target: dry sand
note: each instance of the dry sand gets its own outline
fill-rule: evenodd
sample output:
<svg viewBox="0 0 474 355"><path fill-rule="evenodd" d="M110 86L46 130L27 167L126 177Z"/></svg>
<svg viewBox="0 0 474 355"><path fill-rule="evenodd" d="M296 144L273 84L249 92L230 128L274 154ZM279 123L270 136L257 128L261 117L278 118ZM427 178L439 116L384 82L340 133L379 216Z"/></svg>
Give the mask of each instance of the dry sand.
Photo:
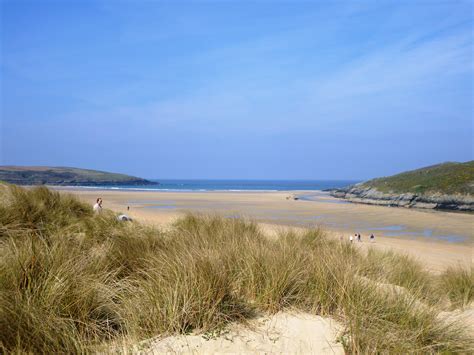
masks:
<svg viewBox="0 0 474 355"><path fill-rule="evenodd" d="M249 325L235 324L224 330L219 334L208 334L182 335L159 338L140 344L144 352L158 354L168 353L201 354L240 354L244 353L261 354L345 354L342 345L335 342L339 325L328 318L300 313L288 313L284 312L268 317L263 317L253 320Z"/></svg>

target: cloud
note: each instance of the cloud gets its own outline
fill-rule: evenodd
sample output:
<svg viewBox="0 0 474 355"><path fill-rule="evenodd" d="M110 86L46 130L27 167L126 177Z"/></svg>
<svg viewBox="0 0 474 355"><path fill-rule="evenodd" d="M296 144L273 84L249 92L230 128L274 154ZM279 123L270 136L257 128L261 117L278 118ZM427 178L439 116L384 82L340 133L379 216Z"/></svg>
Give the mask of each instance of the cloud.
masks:
<svg viewBox="0 0 474 355"><path fill-rule="evenodd" d="M404 90L411 91L432 85L444 80L448 80L457 75L471 75L473 70L471 49L473 44L469 33L463 33L454 35L446 36L422 42L418 42L414 39L404 41L383 47L347 63L344 67L328 76L323 82L317 85L317 95L321 95L327 98L340 98L348 96L355 97L362 95L371 95Z"/></svg>
<svg viewBox="0 0 474 355"><path fill-rule="evenodd" d="M140 107L129 107L122 110L130 117L136 117L161 125L186 125L213 128L223 127L244 129L249 125L267 130L282 131L288 129L321 128L343 122L365 120L369 122L377 118L411 117L422 111L438 112L459 118L464 123L463 111L452 110L449 88L473 77L472 40L469 33L456 31L426 39L426 33L421 33L373 48L360 56L351 58L327 73L309 76L294 69L288 74L294 78L286 83L271 69L263 70L262 76L256 76L254 81L247 81L251 71L241 70L238 75L231 74L209 79L204 86L187 95L156 102ZM229 60L239 52L238 47L208 54L208 60ZM265 52L279 47L274 41L270 47L254 44L256 49L240 48L241 53L260 53L266 59ZM279 62L277 57L269 66Z"/></svg>

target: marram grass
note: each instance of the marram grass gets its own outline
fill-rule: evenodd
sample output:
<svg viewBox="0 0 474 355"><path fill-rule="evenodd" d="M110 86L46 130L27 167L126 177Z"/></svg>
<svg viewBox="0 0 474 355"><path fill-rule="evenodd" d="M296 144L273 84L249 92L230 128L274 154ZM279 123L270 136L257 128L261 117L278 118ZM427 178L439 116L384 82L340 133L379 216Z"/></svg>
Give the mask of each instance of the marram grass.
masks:
<svg viewBox="0 0 474 355"><path fill-rule="evenodd" d="M263 313L272 313L287 309L296 309L335 318L344 325L339 338L348 353L467 353L473 350L473 341L461 323L444 321L438 315L443 302L451 302L451 307L465 306L472 301L472 271L452 269L437 278L428 274L412 259L392 253L370 253L364 256L348 244L326 238L321 230L312 230L302 233L281 233L276 240L267 239L255 223L241 219L226 219L218 216L186 215L165 231L135 223L119 223L110 211L95 217L90 208L73 197L43 188L27 190L11 185L0 185L0 352L64 353L103 352L109 344L134 343L159 335L220 329L231 322L244 321Z"/></svg>

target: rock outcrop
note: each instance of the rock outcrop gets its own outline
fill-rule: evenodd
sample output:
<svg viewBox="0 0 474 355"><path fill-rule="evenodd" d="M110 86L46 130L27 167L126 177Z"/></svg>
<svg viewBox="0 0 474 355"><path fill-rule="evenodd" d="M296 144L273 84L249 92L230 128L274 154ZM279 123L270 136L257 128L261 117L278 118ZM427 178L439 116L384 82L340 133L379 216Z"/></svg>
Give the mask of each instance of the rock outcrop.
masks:
<svg viewBox="0 0 474 355"><path fill-rule="evenodd" d="M448 210L452 210L470 212L474 211L474 196L458 194L454 195L448 195L436 193L434 194L425 194L405 193L403 194L382 192L373 187L367 186L363 184L358 184L347 187L331 190L330 193L333 197L342 198L351 202L378 205L399 207L433 209Z"/></svg>

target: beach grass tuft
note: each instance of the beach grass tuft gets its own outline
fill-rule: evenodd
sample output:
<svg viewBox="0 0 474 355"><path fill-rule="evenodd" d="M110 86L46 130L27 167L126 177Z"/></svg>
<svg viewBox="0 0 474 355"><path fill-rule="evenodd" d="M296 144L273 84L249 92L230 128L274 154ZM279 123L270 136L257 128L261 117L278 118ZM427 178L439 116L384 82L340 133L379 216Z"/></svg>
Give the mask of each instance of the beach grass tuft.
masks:
<svg viewBox="0 0 474 355"><path fill-rule="evenodd" d="M454 308L465 307L472 303L474 299L474 269L472 266L470 269L460 266L447 268L440 276L440 288L449 298Z"/></svg>

